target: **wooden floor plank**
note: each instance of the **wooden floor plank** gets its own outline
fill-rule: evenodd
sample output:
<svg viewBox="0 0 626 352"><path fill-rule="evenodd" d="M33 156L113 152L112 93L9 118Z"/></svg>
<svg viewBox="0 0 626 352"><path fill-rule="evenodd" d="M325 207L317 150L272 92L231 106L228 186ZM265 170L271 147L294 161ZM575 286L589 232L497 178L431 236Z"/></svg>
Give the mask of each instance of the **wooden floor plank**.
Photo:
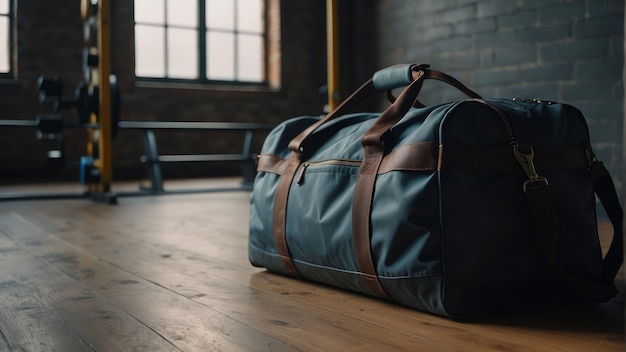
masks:
<svg viewBox="0 0 626 352"><path fill-rule="evenodd" d="M124 236L121 231L113 231L106 236L100 236L98 241L83 239L79 246L104 250L98 254L120 263L133 254L137 257L144 258L148 261L142 265L124 264L142 276L154 276L158 270L172 270L171 275L162 275L160 285L176 288L182 295L206 297L206 285L210 284L202 277L202 273L211 272L213 283L217 277L226 282L232 280L231 285L241 284L248 278L250 287L282 297L286 300L325 309L368 322L374 326L402 332L408 336L427 338L437 341L445 341L451 330L455 332L455 339L445 343L452 348L472 347L484 350L543 350L547 348L569 349L563 346L564 340L574 351L582 347L592 349L623 350L623 341L614 338L623 335L623 315L604 306L590 305L575 307L578 313L583 312L591 320L583 321L575 319L579 314L568 314L571 306L553 310L549 320L532 313L521 313L505 318L495 318L472 324L453 323L442 318L416 313L405 308L347 293L338 293L333 288L322 289L315 285L261 272L251 273L249 265L242 266L242 260L220 261L222 251L227 247L244 248L234 242L246 243L242 236L228 236L221 240L218 250L211 250L210 234L223 219L201 229L195 228L189 220L193 215L181 215L182 226L170 228L158 217L148 219L137 225L133 236ZM104 220L95 215L75 221L60 212L49 220L68 241L81 241L81 233L88 233L89 226L83 224L98 224ZM119 226L127 226L128 218L117 216ZM161 269L164 254L172 269ZM62 226L53 224L53 218L65 219ZM586 328L594 332L581 335L577 330ZM528 339L536 340L536 347L527 346ZM216 299L208 297L199 299L211 304ZM159 232L154 229L164 225L167 231ZM223 201L219 203L224 210L229 208ZM560 334L560 340L554 340L555 334ZM206 242L197 241L204 235ZM227 228L239 228L231 223ZM132 209L124 214L133 214ZM119 252L122 247L128 252Z"/></svg>
<svg viewBox="0 0 626 352"><path fill-rule="evenodd" d="M26 273L21 269L25 268L47 272L50 268L42 267L40 262L27 252L17 246L0 231L0 278L0 327L1 337L0 351L7 351L22 350L27 351L45 349L52 351L89 351L93 349L79 337L60 317L56 315L42 303L40 290L33 291L33 286L37 286L36 279L32 277L25 277Z"/></svg>
<svg viewBox="0 0 626 352"><path fill-rule="evenodd" d="M100 297L93 291L75 281L6 239L6 234L0 232L2 240L0 249L1 285L2 319L0 325L10 350L40 351L139 350L176 350L164 339L160 338L131 316Z"/></svg>
<svg viewBox="0 0 626 352"><path fill-rule="evenodd" d="M196 351L215 350L222 351L247 351L271 349L277 351L287 348L286 344L230 318L196 301L191 300L151 280L147 280L120 268L120 265L110 263L80 249L76 244L60 240L55 236L33 226L17 215L0 216L0 229L15 241L46 263L82 283L93 288L96 292L130 314L147 327L169 342L178 349ZM128 258L139 261L134 253L129 253Z"/></svg>

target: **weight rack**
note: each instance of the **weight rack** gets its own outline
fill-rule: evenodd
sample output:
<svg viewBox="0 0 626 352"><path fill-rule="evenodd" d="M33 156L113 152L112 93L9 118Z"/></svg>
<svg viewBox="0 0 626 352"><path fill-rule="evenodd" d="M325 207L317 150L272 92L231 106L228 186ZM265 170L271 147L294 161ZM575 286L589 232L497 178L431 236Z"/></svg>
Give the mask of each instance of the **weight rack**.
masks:
<svg viewBox="0 0 626 352"><path fill-rule="evenodd" d="M77 86L73 96L64 97L62 84L58 77L40 77L38 82L40 103L53 104L56 111L75 108L78 114L78 123L64 123L62 116L58 114L39 115L35 120L0 120L0 127L37 128L37 138L58 141L58 150L54 149L48 152L48 159L51 164L63 164L63 129L84 129L88 132L87 155L81 158L80 167L80 182L87 186L87 190L80 193L35 194L14 196L0 195L0 201L42 199L88 198L112 204L117 204L117 197L182 193L240 190L249 190L255 175L255 158L251 151L254 132L271 130L274 126L269 124L253 123L199 122L160 122L120 121L120 97L115 75L111 73L110 12L110 0L81 0L81 16L83 20L84 45L83 50L83 69L84 81ZM232 188L169 190L164 190L161 169L161 163L174 162L200 162L218 161L240 161L244 181L240 187ZM159 155L155 136L153 130L184 130L243 131L245 135L241 154L168 155ZM138 192L112 192L112 165L111 146L112 140L120 129L143 131L145 152L141 160L146 166L150 182L150 186L141 186Z"/></svg>

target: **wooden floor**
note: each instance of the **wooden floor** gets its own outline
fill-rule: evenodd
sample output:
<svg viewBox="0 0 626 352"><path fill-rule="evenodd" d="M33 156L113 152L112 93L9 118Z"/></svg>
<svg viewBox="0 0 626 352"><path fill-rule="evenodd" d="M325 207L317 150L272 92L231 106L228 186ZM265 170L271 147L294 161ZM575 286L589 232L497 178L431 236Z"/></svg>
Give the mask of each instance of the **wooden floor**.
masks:
<svg viewBox="0 0 626 352"><path fill-rule="evenodd" d="M249 193L237 191L199 194L119 198L119 205L107 205L84 200L20 201L0 202L0 351L372 351L624 351L624 308L623 269L618 278L622 293L607 304L591 304L557 307L546 310L510 314L468 322L456 322L360 295L273 274L249 265L247 258L247 222ZM210 181L210 186L237 186L237 180ZM0 195L20 190L0 185ZM608 225L601 223L603 237L609 233Z"/></svg>

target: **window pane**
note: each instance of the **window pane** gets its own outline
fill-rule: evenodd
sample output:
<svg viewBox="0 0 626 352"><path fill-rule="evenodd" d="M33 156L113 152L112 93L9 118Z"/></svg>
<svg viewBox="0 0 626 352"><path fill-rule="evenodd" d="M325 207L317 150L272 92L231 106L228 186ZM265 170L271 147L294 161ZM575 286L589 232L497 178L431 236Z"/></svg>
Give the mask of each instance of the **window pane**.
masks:
<svg viewBox="0 0 626 352"><path fill-rule="evenodd" d="M263 37L258 35L240 35L238 39L238 80L252 82L262 82L264 78L263 65L264 67L263 56Z"/></svg>
<svg viewBox="0 0 626 352"><path fill-rule="evenodd" d="M197 28L197 0L169 0L167 3L167 20L169 25L190 27Z"/></svg>
<svg viewBox="0 0 626 352"><path fill-rule="evenodd" d="M134 10L135 22L140 23L146 23L165 24L165 13L164 0L134 0Z"/></svg>
<svg viewBox="0 0 626 352"><path fill-rule="evenodd" d="M207 28L214 29L221 29L234 30L234 0L206 0L206 14Z"/></svg>
<svg viewBox="0 0 626 352"><path fill-rule="evenodd" d="M9 42L9 28L8 19L5 15L0 18L0 72L7 73L10 69L10 62L9 55L10 51Z"/></svg>
<svg viewBox="0 0 626 352"><path fill-rule="evenodd" d="M235 72L234 41L234 37L233 33L207 32L207 78L217 80L234 80L235 76Z"/></svg>
<svg viewBox="0 0 626 352"><path fill-rule="evenodd" d="M0 0L0 14L8 14L9 12L9 0Z"/></svg>
<svg viewBox="0 0 626 352"><path fill-rule="evenodd" d="M197 74L198 68L198 58L197 35L197 30L170 28L168 31L168 77L173 78L183 78L194 79L198 78Z"/></svg>
<svg viewBox="0 0 626 352"><path fill-rule="evenodd" d="M239 0L237 8L237 26L240 31L249 31L255 33L263 33L263 21L262 0Z"/></svg>
<svg viewBox="0 0 626 352"><path fill-rule="evenodd" d="M161 27L135 25L135 72L137 76L148 77L164 77L165 73L164 34L164 29Z"/></svg>

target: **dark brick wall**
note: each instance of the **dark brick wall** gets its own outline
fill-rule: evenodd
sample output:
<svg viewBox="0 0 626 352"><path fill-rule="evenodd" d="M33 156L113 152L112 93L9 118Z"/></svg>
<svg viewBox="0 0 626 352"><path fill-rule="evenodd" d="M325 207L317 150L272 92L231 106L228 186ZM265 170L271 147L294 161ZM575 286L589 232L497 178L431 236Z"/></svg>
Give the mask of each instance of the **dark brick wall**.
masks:
<svg viewBox="0 0 626 352"><path fill-rule="evenodd" d="M277 90L261 89L256 91L196 86L148 85L136 82L134 75L133 1L112 0L112 19L113 71L117 74L122 96L122 119L144 121L224 121L247 122L278 122L297 115L321 113L323 102L318 95L318 88L325 83L325 2L315 0L280 1L281 88ZM36 81L38 76L55 74L62 78L68 94L72 93L76 85L82 78L82 23L79 0L51 1L19 0L17 6L17 73L15 81L0 81L0 118L7 119L23 118L30 119L41 113L49 113L53 109L38 104ZM59 174L48 173L44 166L44 153L51 144L36 141L33 130L24 130L0 128L0 180L13 180L17 178L54 178L77 179L78 174L76 162L85 153L86 135L84 131L68 131L65 136L67 157L71 164ZM158 134L160 153L213 153L240 152L242 135L214 135L198 132L190 133L169 132ZM141 133L133 131L120 131L113 145L114 179L141 176L143 171L138 161L143 149ZM208 164L182 164L170 165L165 175L203 176L212 173ZM68 122L76 120L73 112L66 112L65 118Z"/></svg>
<svg viewBox="0 0 626 352"><path fill-rule="evenodd" d="M623 195L625 191L624 120L623 107L624 95L622 74L624 63L624 0L381 0L376 2L377 22L377 66L382 67L399 63L429 63L435 68L451 74L485 97L501 98L524 97L559 101L571 104L582 110L589 124L592 142L599 158L607 164ZM423 102L438 103L463 98L457 92L441 84L428 82L424 89Z"/></svg>

